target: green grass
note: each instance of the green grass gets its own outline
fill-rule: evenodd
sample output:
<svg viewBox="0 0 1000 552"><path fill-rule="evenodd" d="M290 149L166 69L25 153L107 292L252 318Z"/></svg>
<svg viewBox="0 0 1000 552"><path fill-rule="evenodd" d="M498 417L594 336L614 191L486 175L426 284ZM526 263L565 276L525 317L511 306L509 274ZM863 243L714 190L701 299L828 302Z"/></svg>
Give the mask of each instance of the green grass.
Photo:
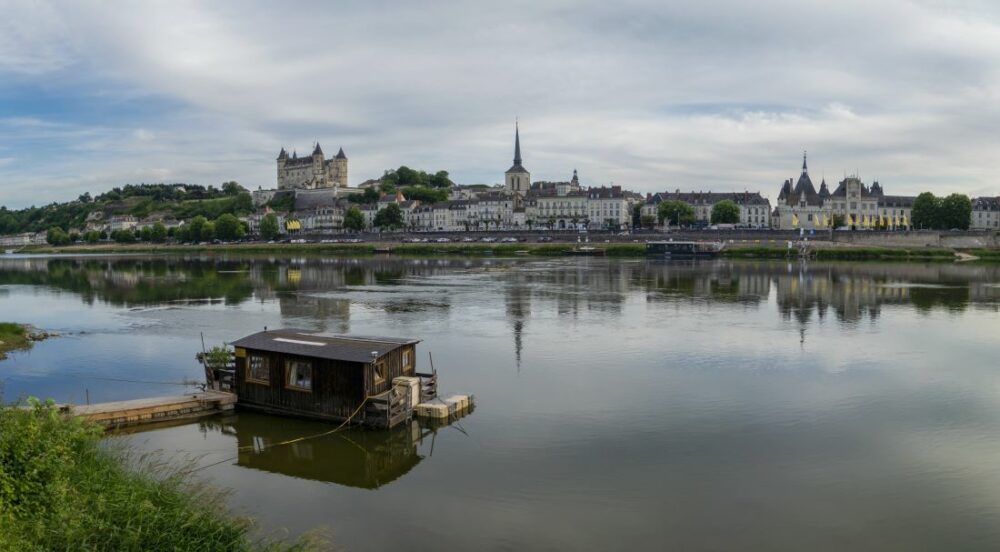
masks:
<svg viewBox="0 0 1000 552"><path fill-rule="evenodd" d="M322 542L305 540L285 545L255 537L252 519L228 515L223 494L193 479L192 468L168 464L149 456L137 456L122 445L110 446L101 443L102 428L65 415L51 404L31 400L25 405L0 406L0 551L86 550L101 551L144 551L148 550L209 551L306 550L320 547Z"/></svg>
<svg viewBox="0 0 1000 552"><path fill-rule="evenodd" d="M27 328L23 325L9 322L0 322L0 360L6 358L6 353L16 350L21 350L29 348L31 344L28 334Z"/></svg>

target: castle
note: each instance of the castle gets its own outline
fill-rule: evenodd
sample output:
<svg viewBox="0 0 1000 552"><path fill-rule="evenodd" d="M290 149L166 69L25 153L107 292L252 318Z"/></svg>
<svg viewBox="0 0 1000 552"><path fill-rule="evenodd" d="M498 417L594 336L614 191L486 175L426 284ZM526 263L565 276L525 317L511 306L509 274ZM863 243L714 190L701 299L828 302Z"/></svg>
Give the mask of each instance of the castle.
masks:
<svg viewBox="0 0 1000 552"><path fill-rule="evenodd" d="M277 190L341 188L346 188L348 184L348 160L342 148L338 152L336 156L328 160L324 158L323 152L318 141L311 156L299 158L294 151L290 157L283 147L277 158Z"/></svg>

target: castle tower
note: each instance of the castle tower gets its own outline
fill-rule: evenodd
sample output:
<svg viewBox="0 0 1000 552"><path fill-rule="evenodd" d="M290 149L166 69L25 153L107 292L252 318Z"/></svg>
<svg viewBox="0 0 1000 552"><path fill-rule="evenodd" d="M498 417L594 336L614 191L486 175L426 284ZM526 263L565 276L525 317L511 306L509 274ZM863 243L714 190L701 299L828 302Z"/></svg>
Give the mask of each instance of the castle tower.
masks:
<svg viewBox="0 0 1000 552"><path fill-rule="evenodd" d="M285 178L285 166L288 156L286 150L282 147L277 158L277 185L280 190L286 186Z"/></svg>
<svg viewBox="0 0 1000 552"><path fill-rule="evenodd" d="M530 174L522 165L519 138L519 129L516 122L515 131L515 148L513 164L505 173L505 189L509 192L522 195L526 195L530 188Z"/></svg>
<svg viewBox="0 0 1000 552"><path fill-rule="evenodd" d="M341 147L333 160L333 169L332 180L335 186L345 188L348 186L348 159Z"/></svg>
<svg viewBox="0 0 1000 552"><path fill-rule="evenodd" d="M322 188L326 186L327 180L323 153L319 142L317 142L312 153L312 182L306 186L312 188Z"/></svg>

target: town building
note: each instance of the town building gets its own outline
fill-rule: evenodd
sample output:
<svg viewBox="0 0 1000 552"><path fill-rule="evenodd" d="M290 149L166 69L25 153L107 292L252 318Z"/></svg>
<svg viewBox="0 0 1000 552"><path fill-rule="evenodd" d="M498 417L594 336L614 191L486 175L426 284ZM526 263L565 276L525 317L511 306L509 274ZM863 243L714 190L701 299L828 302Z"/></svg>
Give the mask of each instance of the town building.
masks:
<svg viewBox="0 0 1000 552"><path fill-rule="evenodd" d="M693 209L696 221L702 224L710 224L712 208L721 201L728 200L736 204L740 211L739 226L756 229L769 227L771 223L770 217L771 213L770 202L758 192L682 192L678 189L673 192L666 192L649 195L640 209L640 215L658 220L658 209L661 202L670 200L683 202Z"/></svg>
<svg viewBox="0 0 1000 552"><path fill-rule="evenodd" d="M972 208L970 229L979 230L1000 229L1000 196L995 197L981 197L977 198L972 201Z"/></svg>
<svg viewBox="0 0 1000 552"><path fill-rule="evenodd" d="M896 230L909 229L911 225L910 218L914 196L887 196L877 181L869 187L856 176L846 176L833 192L829 191L824 178L817 192L808 173L807 159L804 153L801 173L793 187L791 179L785 180L779 192L777 204L772 214L772 227L779 229L796 229L815 230L846 226L852 229L880 229Z"/></svg>

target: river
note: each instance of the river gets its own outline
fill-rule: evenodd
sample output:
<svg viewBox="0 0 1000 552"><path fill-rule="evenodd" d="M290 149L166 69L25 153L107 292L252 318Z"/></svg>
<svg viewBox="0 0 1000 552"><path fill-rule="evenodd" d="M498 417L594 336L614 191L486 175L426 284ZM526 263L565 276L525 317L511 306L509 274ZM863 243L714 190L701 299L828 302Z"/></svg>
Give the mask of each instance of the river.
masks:
<svg viewBox="0 0 1000 552"><path fill-rule="evenodd" d="M263 533L281 536L323 527L337 546L347 550L611 550L622 549L735 550L992 550L1000 547L1000 273L998 265L760 262L751 261L667 262L602 259L400 259L190 255L93 257L0 257L0 319L30 323L62 334L0 363L4 399L30 394L71 402L117 400L178 393L203 376L194 356L204 342L213 346L268 327L420 338L417 370L426 370L430 351L445 393L473 393L476 410L451 425L436 427L418 421L391 432L353 430L259 452L236 453L238 447L273 443L326 430L324 423L243 413L116 436L137 448L200 465L199 477L229 490L233 509L257 517Z"/></svg>

